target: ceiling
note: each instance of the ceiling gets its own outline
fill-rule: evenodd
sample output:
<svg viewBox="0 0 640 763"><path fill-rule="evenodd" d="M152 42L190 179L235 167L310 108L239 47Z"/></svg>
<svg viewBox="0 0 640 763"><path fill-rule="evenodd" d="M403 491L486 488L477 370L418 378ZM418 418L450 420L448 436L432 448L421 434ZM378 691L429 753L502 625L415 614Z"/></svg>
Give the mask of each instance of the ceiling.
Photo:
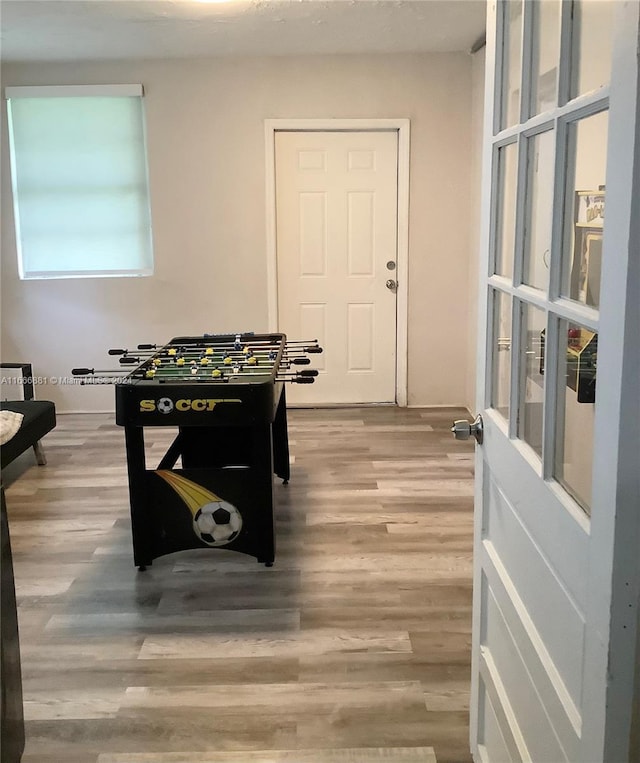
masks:
<svg viewBox="0 0 640 763"><path fill-rule="evenodd" d="M485 0L231 0L212 2L200 0L2 0L0 4L1 56L3 62L45 61L192 58L239 55L282 55L468 51L485 32Z"/></svg>

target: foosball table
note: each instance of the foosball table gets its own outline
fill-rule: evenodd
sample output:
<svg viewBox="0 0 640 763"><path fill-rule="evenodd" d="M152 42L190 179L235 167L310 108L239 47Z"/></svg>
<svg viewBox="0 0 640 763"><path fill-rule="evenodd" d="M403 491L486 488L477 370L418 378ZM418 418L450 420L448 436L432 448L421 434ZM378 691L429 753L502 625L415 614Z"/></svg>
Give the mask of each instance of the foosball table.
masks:
<svg viewBox="0 0 640 763"><path fill-rule="evenodd" d="M274 474L287 483L290 476L285 383L314 383L318 371L301 367L311 364L309 356L323 351L317 342L289 342L283 333L183 336L174 338L164 345L138 345L135 350L113 349L108 354L119 357L119 369L75 368L73 372L84 384L114 382L116 397L116 423L124 428L131 512L134 564L143 571L155 558L181 550L206 547L230 549L250 555L270 567L275 560ZM174 427L178 433L157 465L148 469L145 436L146 427Z"/></svg>

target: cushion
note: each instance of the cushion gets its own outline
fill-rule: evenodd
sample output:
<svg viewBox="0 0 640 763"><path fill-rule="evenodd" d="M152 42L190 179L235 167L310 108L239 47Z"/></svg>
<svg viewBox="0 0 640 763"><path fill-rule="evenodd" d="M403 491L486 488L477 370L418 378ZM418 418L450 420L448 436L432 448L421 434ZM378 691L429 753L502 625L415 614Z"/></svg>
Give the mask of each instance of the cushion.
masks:
<svg viewBox="0 0 640 763"><path fill-rule="evenodd" d="M9 410L0 410L0 446L6 444L18 431L22 423L24 416L23 414Z"/></svg>
<svg viewBox="0 0 640 763"><path fill-rule="evenodd" d="M17 433L0 449L1 461L1 467L3 468L24 452L35 445L41 438L55 427L56 423L55 406L53 402L30 400L26 401L1 401L0 410L14 411L23 415L22 423Z"/></svg>

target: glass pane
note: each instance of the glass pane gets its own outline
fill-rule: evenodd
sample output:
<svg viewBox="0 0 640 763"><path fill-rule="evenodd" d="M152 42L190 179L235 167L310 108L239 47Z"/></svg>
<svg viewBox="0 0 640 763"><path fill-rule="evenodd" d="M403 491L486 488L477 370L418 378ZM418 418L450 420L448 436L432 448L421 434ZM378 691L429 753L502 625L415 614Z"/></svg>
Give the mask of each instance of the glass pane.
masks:
<svg viewBox="0 0 640 763"><path fill-rule="evenodd" d="M582 303L598 308L599 304L602 240L604 220L606 160L608 121L608 112L604 111L570 125L568 144L568 167L574 170L568 174L565 208L565 234L563 238L562 294Z"/></svg>
<svg viewBox="0 0 640 763"><path fill-rule="evenodd" d="M511 350L511 296L498 291L494 291L493 328L492 352L493 358L491 396L491 406L508 419L509 415L510 385Z"/></svg>
<svg viewBox="0 0 640 763"><path fill-rule="evenodd" d="M530 116L536 115L552 108L557 104L557 69L559 61L559 50L561 7L561 0L538 0L533 6L533 24L532 77Z"/></svg>
<svg viewBox="0 0 640 763"><path fill-rule="evenodd" d="M10 110L15 197L14 202L18 207L21 271L25 277L53 274L60 276L96 272L116 273L153 270L153 258L145 141L143 102L141 97L86 96L52 97L41 96L10 99Z"/></svg>
<svg viewBox="0 0 640 763"><path fill-rule="evenodd" d="M616 3L611 0L573 0L572 56L571 98L608 84L610 80L613 30L613 14Z"/></svg>
<svg viewBox="0 0 640 763"><path fill-rule="evenodd" d="M555 131L548 131L530 138L528 145L527 183L528 190L527 207L528 225L525 233L523 282L546 291L549 280L549 264L551 241Z"/></svg>
<svg viewBox="0 0 640 763"><path fill-rule="evenodd" d="M495 273L512 278L514 257L517 177L517 144L513 143L498 149L498 194L497 205L498 214L496 236L496 258Z"/></svg>
<svg viewBox="0 0 640 763"><path fill-rule="evenodd" d="M502 49L503 53L502 72L501 116L500 124L501 129L519 123L521 75L522 43L522 0L504 0L504 19Z"/></svg>
<svg viewBox="0 0 640 763"><path fill-rule="evenodd" d="M555 467L554 476L586 511L590 514L592 473L597 354L598 335L582 326L562 320L560 324L560 335Z"/></svg>
<svg viewBox="0 0 640 763"><path fill-rule="evenodd" d="M518 426L518 436L530 445L541 458L542 453L543 400L544 349L546 318L545 312L533 306L522 304L522 338L520 363L522 384L521 391L520 414Z"/></svg>

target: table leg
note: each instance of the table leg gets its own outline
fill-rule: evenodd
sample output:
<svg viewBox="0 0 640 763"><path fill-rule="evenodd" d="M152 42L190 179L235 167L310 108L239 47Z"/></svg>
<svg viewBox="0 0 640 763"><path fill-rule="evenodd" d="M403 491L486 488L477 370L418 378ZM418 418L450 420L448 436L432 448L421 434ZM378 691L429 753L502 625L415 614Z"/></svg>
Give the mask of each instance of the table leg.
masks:
<svg viewBox="0 0 640 763"><path fill-rule="evenodd" d="M134 558L134 563L141 571L151 564L153 559L151 546L147 492L145 480L145 462L144 431L142 427L125 426L125 438L128 472Z"/></svg>
<svg viewBox="0 0 640 763"><path fill-rule="evenodd" d="M272 566L275 556L275 530L273 490L273 437L271 424L253 427L254 451L254 458L251 468L251 477L259 487L263 501L261 509L255 516L256 526L255 530L260 546L257 556L258 561L268 566Z"/></svg>
<svg viewBox="0 0 640 763"><path fill-rule="evenodd" d="M281 478L287 484L290 477L290 463L288 437L285 385L283 385L273 424L272 432L273 436L273 450L274 468L275 474Z"/></svg>
<svg viewBox="0 0 640 763"><path fill-rule="evenodd" d="M11 548L4 491L1 487L1 552L0 633L0 673L2 684L0 713L1 721L1 763L19 763L24 748L25 740L19 637Z"/></svg>

